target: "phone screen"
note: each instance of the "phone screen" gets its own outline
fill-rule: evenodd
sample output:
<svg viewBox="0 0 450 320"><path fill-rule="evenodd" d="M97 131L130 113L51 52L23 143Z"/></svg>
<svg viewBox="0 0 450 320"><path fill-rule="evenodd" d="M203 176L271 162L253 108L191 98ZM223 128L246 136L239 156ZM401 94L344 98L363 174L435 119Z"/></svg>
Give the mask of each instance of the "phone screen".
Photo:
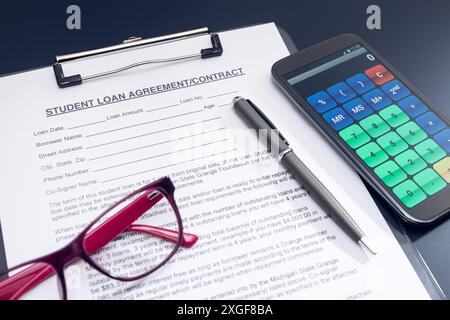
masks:
<svg viewBox="0 0 450 320"><path fill-rule="evenodd" d="M308 104L304 108L318 115L322 121L322 126L327 126L346 147L347 152L352 153L354 157L390 196L395 198L406 210L419 207L446 191L450 182L450 130L446 121L442 118L412 89L403 82L368 50L361 44L356 44L284 75L284 79Z"/></svg>

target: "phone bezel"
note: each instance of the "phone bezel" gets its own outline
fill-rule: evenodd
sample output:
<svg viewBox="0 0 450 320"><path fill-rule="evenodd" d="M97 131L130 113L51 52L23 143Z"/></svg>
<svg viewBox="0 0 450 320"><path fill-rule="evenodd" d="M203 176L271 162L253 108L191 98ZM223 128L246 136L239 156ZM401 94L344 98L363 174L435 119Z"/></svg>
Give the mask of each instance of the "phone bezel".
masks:
<svg viewBox="0 0 450 320"><path fill-rule="evenodd" d="M436 221L444 217L448 211L448 199L450 199L450 189L449 185L444 192L439 192L413 208L409 208L405 206L399 201L388 187L385 188L381 180L376 175L371 173L369 169L356 154L322 118L308 103L305 98L299 95L295 90L287 81L283 76L289 73L335 53L359 43L362 45L382 63L394 76L405 84L410 90L415 95L419 98L434 112L449 125L449 120L411 83L404 77L388 62L382 57L367 43L359 37L353 34L343 34L293 54L276 62L272 67L272 74L282 89L292 100L304 114L338 150L367 182L399 213L402 218L408 222L415 224L428 224Z"/></svg>

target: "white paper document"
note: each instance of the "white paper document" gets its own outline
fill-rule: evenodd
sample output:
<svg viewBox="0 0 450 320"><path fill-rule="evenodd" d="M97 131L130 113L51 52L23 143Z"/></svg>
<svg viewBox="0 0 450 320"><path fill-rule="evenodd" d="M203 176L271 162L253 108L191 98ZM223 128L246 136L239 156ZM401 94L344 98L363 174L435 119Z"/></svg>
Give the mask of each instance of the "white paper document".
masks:
<svg viewBox="0 0 450 320"><path fill-rule="evenodd" d="M333 299L430 298L427 292L357 174L288 100L274 84L269 71L273 63L289 53L273 23L220 33L224 54L219 57L145 66L64 89L57 88L52 67L0 78L0 192L0 217L8 267L55 250L67 243L119 196L130 192L160 177L170 176L176 187L175 194L186 232L198 235L200 240L191 248L181 248L167 265L140 281L129 283L110 280L80 261L78 278L75 285L69 284L69 298L101 299ZM232 98L238 95L249 98L264 111L286 137L297 154L331 191L359 224L379 252L375 257L367 253L334 223L311 199L305 191L257 141L256 137L233 111ZM65 74L90 75L138 61L192 54L211 45L208 35L195 38L64 64ZM29 294L33 298L45 296L40 288Z"/></svg>

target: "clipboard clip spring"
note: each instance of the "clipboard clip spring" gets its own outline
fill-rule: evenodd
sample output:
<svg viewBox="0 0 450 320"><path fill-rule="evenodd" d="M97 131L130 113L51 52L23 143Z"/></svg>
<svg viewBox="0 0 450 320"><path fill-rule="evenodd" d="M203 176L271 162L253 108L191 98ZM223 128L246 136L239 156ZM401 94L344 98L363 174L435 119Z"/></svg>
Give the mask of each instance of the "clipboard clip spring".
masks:
<svg viewBox="0 0 450 320"><path fill-rule="evenodd" d="M140 66L148 64L164 63L197 58L205 59L222 55L223 48L218 34L209 32L208 27L201 28L154 38L144 39L137 37L131 37L120 44L103 48L96 49L75 53L58 56L56 56L53 68L57 84L62 88L78 85L85 81L114 74ZM145 60L130 64L116 69L85 76L78 74L66 76L64 74L62 63L65 62L83 58L137 47L147 45L155 45L199 36L209 34L211 38L211 42L212 46L209 48L201 49L199 53L160 59Z"/></svg>

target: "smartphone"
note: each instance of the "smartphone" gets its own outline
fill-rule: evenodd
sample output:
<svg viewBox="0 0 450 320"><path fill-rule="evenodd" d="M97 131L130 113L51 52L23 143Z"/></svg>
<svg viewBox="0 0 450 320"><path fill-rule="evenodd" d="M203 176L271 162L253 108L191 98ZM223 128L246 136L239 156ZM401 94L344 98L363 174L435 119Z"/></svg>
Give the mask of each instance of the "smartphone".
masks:
<svg viewBox="0 0 450 320"><path fill-rule="evenodd" d="M449 120L438 111L425 96L421 93L390 64L358 36L351 34L343 34L282 59L273 65L272 74L282 89L306 116L337 149L369 184L408 222L418 224L430 223L446 216L450 207L450 135Z"/></svg>

